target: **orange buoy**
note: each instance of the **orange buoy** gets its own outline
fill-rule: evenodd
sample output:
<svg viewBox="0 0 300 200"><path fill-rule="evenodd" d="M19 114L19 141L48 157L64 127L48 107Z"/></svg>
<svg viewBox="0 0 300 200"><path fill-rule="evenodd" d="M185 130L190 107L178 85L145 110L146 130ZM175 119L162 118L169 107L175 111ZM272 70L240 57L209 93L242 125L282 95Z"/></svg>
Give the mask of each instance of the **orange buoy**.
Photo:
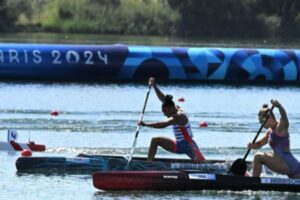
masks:
<svg viewBox="0 0 300 200"><path fill-rule="evenodd" d="M180 102L184 102L186 100L182 97L177 100Z"/></svg>
<svg viewBox="0 0 300 200"><path fill-rule="evenodd" d="M51 112L51 116L58 116L59 115L59 111L55 110Z"/></svg>
<svg viewBox="0 0 300 200"><path fill-rule="evenodd" d="M203 121L199 123L199 127L207 127L208 125L208 123Z"/></svg>
<svg viewBox="0 0 300 200"><path fill-rule="evenodd" d="M28 157L32 156L32 151L29 149L24 149L21 153L22 156L24 157Z"/></svg>

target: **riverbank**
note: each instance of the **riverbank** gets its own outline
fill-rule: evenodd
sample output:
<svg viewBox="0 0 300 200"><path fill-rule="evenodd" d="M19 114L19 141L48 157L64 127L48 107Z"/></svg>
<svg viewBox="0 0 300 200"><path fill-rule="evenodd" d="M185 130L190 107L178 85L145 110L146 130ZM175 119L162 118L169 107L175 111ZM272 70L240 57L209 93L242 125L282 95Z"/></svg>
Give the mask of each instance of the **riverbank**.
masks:
<svg viewBox="0 0 300 200"><path fill-rule="evenodd" d="M296 49L300 49L300 40L296 39L292 41L285 41L277 39L271 39L267 40L261 39L212 39L200 37L188 37L166 36L158 36L130 35L94 34L55 33L52 33L41 32L37 33L12 33L0 34L0 43L38 43L61 44L117 44L138 45L161 46L165 46L196 47L214 47L237 48L273 48Z"/></svg>

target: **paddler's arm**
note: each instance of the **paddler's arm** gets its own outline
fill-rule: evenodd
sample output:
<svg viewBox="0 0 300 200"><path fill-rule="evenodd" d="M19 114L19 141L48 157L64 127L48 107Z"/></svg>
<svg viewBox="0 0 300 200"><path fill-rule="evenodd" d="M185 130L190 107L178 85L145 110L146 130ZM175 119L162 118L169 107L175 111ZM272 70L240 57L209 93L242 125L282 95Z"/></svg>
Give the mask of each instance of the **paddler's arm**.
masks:
<svg viewBox="0 0 300 200"><path fill-rule="evenodd" d="M254 143L253 144L251 143L248 144L248 148L251 149L258 149L267 144L268 142L268 132L270 131L267 131L267 132L263 138L258 141L257 141Z"/></svg>
<svg viewBox="0 0 300 200"><path fill-rule="evenodd" d="M288 129L289 125L289 121L285 110L283 106L280 104L278 100L273 100L272 103L274 106L278 108L281 116L279 124L279 129Z"/></svg>
<svg viewBox="0 0 300 200"><path fill-rule="evenodd" d="M154 89L157 96L161 102L163 102L165 98L165 96L158 87L156 83L156 82L155 78L151 77L149 80L149 84L151 84Z"/></svg>
<svg viewBox="0 0 300 200"><path fill-rule="evenodd" d="M143 121L140 121L139 120L138 125L154 128L164 128L168 126L172 125L176 123L176 120L172 117L170 118L165 121L155 122L151 123L147 123Z"/></svg>

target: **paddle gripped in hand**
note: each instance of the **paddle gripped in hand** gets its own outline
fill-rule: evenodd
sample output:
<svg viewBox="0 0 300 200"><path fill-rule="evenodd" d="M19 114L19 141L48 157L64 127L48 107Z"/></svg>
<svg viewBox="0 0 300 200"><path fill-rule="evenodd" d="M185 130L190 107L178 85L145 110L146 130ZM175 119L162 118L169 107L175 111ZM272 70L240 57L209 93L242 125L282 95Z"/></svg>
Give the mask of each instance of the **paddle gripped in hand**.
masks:
<svg viewBox="0 0 300 200"><path fill-rule="evenodd" d="M125 169L128 169L130 163L133 156L134 151L136 146L137 140L139 134L140 126L142 125L138 125L136 131L135 137L132 148L131 149L130 154L128 158L127 165L126 163ZM153 85L149 84L149 88L147 93L146 96L146 97L143 108L140 119L141 122L143 119L143 115L144 117L145 110L147 103L149 95L151 90L151 86Z"/></svg>
<svg viewBox="0 0 300 200"><path fill-rule="evenodd" d="M246 154L245 154L244 158L240 158L234 161L229 171L234 174L237 175L244 175L246 172L247 168L246 159L251 150L252 149L248 149ZM252 144L254 144L261 131L269 117L274 107L274 105L273 104L271 108L268 112L265 119L261 125L255 137L252 142ZM272 103L272 100L271 101Z"/></svg>

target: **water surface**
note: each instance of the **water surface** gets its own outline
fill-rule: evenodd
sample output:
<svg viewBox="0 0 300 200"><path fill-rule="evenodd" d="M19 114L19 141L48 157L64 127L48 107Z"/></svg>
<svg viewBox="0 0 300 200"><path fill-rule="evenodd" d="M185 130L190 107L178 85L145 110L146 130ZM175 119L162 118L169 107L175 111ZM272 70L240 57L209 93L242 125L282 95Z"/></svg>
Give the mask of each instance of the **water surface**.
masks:
<svg viewBox="0 0 300 200"><path fill-rule="evenodd" d="M128 155L132 145L136 128L136 123L140 116L146 93L148 88L146 84L95 84L73 83L25 83L15 82L5 83L1 82L0 87L0 140L5 140L7 128L15 128L19 133L18 142L25 142L30 139L38 143L47 144L47 149L45 153L34 153L34 156L74 156L79 153L98 154ZM277 98L286 108L290 121L291 148L296 157L300 160L300 136L299 132L300 120L300 89L296 87L273 87L206 85L162 84L161 88L163 92L173 95L175 102L187 112L192 125L194 136L204 155L209 159L228 159L233 160L243 156L246 152L246 143L251 142L260 126L257 120L257 113L263 103L268 103L270 99ZM242 192L220 191L159 192L103 192L93 188L91 176L85 175L74 175L52 176L31 174L21 175L16 173L15 162L20 153L0 152L0 166L1 192L0 199L29 199L33 200L46 199L151 199L210 199L221 198L226 200L233 199L292 199L299 198L298 194L292 193L268 192L256 192L246 191ZM146 156L151 137L158 136L173 137L171 128L159 129L154 129L142 127L138 139L135 155ZM144 120L153 122L165 119L160 110L160 103L152 90L151 92L145 114ZM160 149L157 156L162 157L174 157L187 158L183 155L174 155ZM199 122L204 121L208 122L208 128L199 128ZM49 114L54 110L58 110L60 114L55 118ZM252 159L255 151L251 151L248 160ZM182 97L186 100L183 103L177 100ZM269 147L264 147L263 151L270 151Z"/></svg>

